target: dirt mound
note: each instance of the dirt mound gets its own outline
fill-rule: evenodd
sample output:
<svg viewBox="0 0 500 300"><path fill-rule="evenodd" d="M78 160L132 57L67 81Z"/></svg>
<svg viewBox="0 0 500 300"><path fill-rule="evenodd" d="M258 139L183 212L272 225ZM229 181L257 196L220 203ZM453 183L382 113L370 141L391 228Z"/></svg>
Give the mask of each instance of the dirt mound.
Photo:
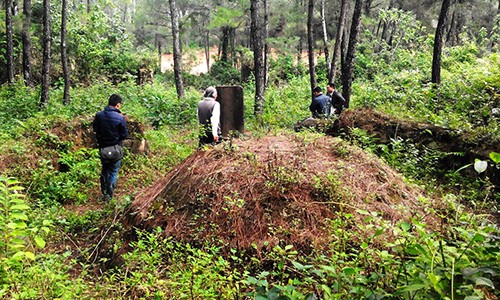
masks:
<svg viewBox="0 0 500 300"><path fill-rule="evenodd" d="M231 146L223 145L194 153L162 179L139 194L131 204L124 220L125 229L139 228L149 230L159 227L164 228L165 234L181 240L197 243L205 241L219 242L230 247L249 248L253 245L260 249L263 245L290 244L303 251L326 247L335 237L329 229L329 220L335 219L339 213L353 213L352 230L356 230L356 224L364 219L360 211L377 212L385 219L395 222L402 219L418 218L430 223L436 222L423 211L419 202L422 193L415 188L407 186L401 177L377 158L349 145L340 139L312 134L284 134L253 139L233 141Z"/></svg>
<svg viewBox="0 0 500 300"><path fill-rule="evenodd" d="M377 139L377 143L389 145L392 139L399 139L411 142L419 149L431 149L443 153L436 161L436 168L444 173L451 171L456 171L467 165L472 165L476 159L490 161L489 156L491 152L498 152L500 148L500 140L498 136L492 136L485 133L480 135L461 130L456 130L428 124L399 119L369 108L346 110L334 124L326 129L325 133L332 136L349 135L353 128L360 128ZM496 192L500 191L500 174L495 167L491 165L482 176L487 176L495 186ZM472 178L479 176L473 167L460 170L462 175Z"/></svg>
<svg viewBox="0 0 500 300"><path fill-rule="evenodd" d="M444 180L445 174L460 170L461 175L473 179L479 176L472 166L476 159L490 161L490 167L480 175L483 179L487 177L495 187L495 193L500 192L500 173L490 160L488 155L492 152L498 152L500 148L500 138L486 133L476 134L462 130L456 130L429 124L400 119L369 108L345 110L338 119L317 119L309 118L294 125L295 131L301 131L305 129L311 129L332 136L352 137L353 128L361 129L373 138L374 143L389 145L395 140L404 141L411 144L421 153L430 152L435 153L435 159L432 166L436 173L434 177L440 180ZM420 165L419 168L426 168L426 165ZM408 155L415 155L415 153L408 153Z"/></svg>

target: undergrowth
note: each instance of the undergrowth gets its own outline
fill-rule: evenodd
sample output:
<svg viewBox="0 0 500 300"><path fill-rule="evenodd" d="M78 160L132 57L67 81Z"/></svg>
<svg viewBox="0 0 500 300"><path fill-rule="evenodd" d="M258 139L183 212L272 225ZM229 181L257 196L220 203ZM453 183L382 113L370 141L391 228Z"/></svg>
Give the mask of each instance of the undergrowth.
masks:
<svg viewBox="0 0 500 300"><path fill-rule="evenodd" d="M421 198L421 204L441 219L440 231L433 231L420 219L395 224L385 221L377 212L355 211L365 217L363 223L355 224L350 213L340 213L338 219L326 220L334 240L327 251L317 251L305 256L289 245L243 251L211 245L189 245L163 236L161 229L153 232L139 232L136 240L130 244L120 264L112 265L107 259L125 247L115 216L124 211L135 194L161 177L195 151L197 135L196 104L201 98L202 88L187 86L185 99L178 100L174 89L159 83L137 86L126 81L116 85L105 83L72 89L70 104L62 105L62 89L53 90L46 110L38 111L38 91L17 81L13 85L0 87L0 129L1 152L0 203L0 296L5 298L28 299L40 298L81 299L112 298L175 299L492 299L499 296L500 234L498 226L490 216L471 213L459 203L476 202L478 208L494 209L500 201L487 177L467 182L459 173L439 173L434 162L444 154L428 149L417 149L410 141L394 140L390 146L380 146L364 132L354 130L351 142L382 156L390 165L427 188L429 192L444 191L437 187L436 174L446 177L449 185L461 187L454 194L444 193L441 209L430 205L431 199ZM498 113L500 86L500 60L497 53L475 60L477 50L472 44L449 49L443 64L443 82L439 89L429 84L429 58L425 51L399 49L377 55L369 55L370 47L361 48L360 63L367 68L357 68L351 107L371 106L394 115L474 132L472 139L500 136ZM55 125L79 118L87 120L106 105L107 98L114 92L124 97L123 111L131 118L145 125L150 151L147 155L127 154L120 172L120 197L110 204L97 203L99 162L95 149L73 149L73 144L50 131ZM256 138L271 131L288 130L296 122L309 116L310 93L308 79L284 57L272 71L272 83L267 90L263 116L257 120L252 116L254 82L245 83L245 128ZM340 186L335 173L330 173L327 184L315 182L318 194L336 199L337 193L348 193ZM276 188L295 183L288 168L276 168ZM101 239L106 239L110 247L106 256L95 257ZM64 211L70 205L87 207L86 211ZM361 240L354 233L353 226L367 237ZM497 204L483 201L489 192ZM214 82L203 77L197 85ZM488 162L488 167L498 168L498 163ZM235 81L234 69L227 74Z"/></svg>

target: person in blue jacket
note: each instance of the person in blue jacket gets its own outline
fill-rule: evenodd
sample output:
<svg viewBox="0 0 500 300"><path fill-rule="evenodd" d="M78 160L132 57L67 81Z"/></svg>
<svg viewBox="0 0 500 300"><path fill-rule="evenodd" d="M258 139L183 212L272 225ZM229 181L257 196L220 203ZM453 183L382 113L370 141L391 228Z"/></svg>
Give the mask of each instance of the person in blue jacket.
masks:
<svg viewBox="0 0 500 300"><path fill-rule="evenodd" d="M100 149L110 146L119 145L121 146L123 140L128 137L128 131L126 119L120 110L122 106L123 101L121 96L113 93L108 100L108 104L103 111L98 112L95 116L93 123L93 129L96 134L99 149ZM102 168L100 178L101 189L104 201L110 201L113 197L117 181L117 177L118 171L121 165L121 159L114 161L106 161L101 159Z"/></svg>
<svg viewBox="0 0 500 300"><path fill-rule="evenodd" d="M314 97L309 107L310 110L313 118L323 118L327 116L327 112L326 110L328 106L330 99L328 96L324 95L321 87L317 86L313 89L313 93Z"/></svg>

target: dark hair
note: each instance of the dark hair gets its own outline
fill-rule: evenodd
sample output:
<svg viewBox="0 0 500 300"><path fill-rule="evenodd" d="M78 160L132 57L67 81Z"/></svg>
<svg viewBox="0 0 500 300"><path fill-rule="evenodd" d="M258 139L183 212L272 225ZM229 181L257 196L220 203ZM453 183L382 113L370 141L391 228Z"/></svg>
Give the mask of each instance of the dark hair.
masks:
<svg viewBox="0 0 500 300"><path fill-rule="evenodd" d="M314 93L318 92L316 93L322 93L322 88L318 86L316 86L313 90Z"/></svg>
<svg viewBox="0 0 500 300"><path fill-rule="evenodd" d="M123 101L121 96L117 94L112 94L109 99L108 101L108 105L111 106L115 107L115 106Z"/></svg>
<svg viewBox="0 0 500 300"><path fill-rule="evenodd" d="M330 82L329 81L328 86L329 86L335 89L334 83Z"/></svg>

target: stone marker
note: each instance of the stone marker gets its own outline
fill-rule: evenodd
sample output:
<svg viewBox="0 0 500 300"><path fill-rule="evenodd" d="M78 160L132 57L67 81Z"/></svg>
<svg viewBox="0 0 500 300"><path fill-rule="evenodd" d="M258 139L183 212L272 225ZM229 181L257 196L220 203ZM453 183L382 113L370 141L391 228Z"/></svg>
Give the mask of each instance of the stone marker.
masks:
<svg viewBox="0 0 500 300"><path fill-rule="evenodd" d="M218 96L216 101L219 101L221 105L221 122L222 138L228 138L231 131L235 131L243 133L244 129L244 109L243 88L240 86L216 86Z"/></svg>

